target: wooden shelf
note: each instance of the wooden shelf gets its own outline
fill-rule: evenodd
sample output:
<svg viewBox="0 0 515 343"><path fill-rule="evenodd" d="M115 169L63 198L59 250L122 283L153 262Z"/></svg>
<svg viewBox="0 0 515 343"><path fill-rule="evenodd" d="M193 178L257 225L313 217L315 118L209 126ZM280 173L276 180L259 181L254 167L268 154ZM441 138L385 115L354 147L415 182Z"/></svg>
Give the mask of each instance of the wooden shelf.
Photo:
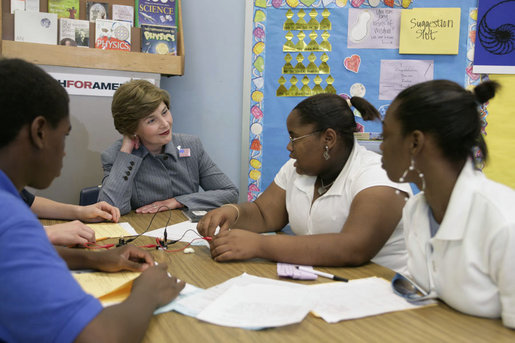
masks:
<svg viewBox="0 0 515 343"><path fill-rule="evenodd" d="M178 19L177 56L152 54L137 52L130 52L114 50L104 50L92 48L84 48L21 42L3 39L5 40L1 40L0 49L0 54L5 57L12 58L20 58L36 64L45 65L100 69L128 71L156 73L166 75L183 75L184 71L184 48L182 26L181 5L181 1L177 0L178 4L178 11L177 15ZM2 32L1 28L3 23L1 23L3 15L0 15L0 38ZM0 0L0 10L8 12L8 8L2 8Z"/></svg>

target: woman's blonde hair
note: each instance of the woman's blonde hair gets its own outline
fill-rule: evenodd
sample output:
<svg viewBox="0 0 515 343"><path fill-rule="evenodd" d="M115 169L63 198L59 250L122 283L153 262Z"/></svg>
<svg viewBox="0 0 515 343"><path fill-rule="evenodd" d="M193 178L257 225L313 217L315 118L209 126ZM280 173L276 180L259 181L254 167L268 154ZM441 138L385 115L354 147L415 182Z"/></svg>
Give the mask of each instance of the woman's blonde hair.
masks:
<svg viewBox="0 0 515 343"><path fill-rule="evenodd" d="M140 119L144 118L156 110L162 101L170 109L170 98L167 92L157 87L147 80L132 80L121 85L114 94L111 108L115 127L118 132L123 135L132 135L136 130Z"/></svg>

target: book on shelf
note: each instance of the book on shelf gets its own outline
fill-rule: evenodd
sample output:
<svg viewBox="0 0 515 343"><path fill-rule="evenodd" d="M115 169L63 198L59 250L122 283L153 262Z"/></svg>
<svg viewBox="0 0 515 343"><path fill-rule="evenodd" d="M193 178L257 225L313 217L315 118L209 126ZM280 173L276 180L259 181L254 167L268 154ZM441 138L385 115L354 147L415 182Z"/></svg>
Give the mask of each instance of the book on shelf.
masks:
<svg viewBox="0 0 515 343"><path fill-rule="evenodd" d="M129 22L132 27L134 24L134 7L132 6L121 5L113 4L112 7L112 20L123 21Z"/></svg>
<svg viewBox="0 0 515 343"><path fill-rule="evenodd" d="M73 46L84 47L89 47L89 21L85 20L77 20L64 18L60 18L59 33L59 45Z"/></svg>
<svg viewBox="0 0 515 343"><path fill-rule="evenodd" d="M87 1L86 6L86 19L90 21L91 22L96 22L97 19L108 19L108 3L100 2Z"/></svg>
<svg viewBox="0 0 515 343"><path fill-rule="evenodd" d="M97 19L95 25L96 31L95 44L95 48L107 50L118 50L131 51L131 27L130 23L119 21Z"/></svg>
<svg viewBox="0 0 515 343"><path fill-rule="evenodd" d="M135 0L135 18L137 27L141 27L141 25L156 25L172 27L176 27L176 13L177 5L175 0L160 0L156 1L152 0Z"/></svg>
<svg viewBox="0 0 515 343"><path fill-rule="evenodd" d="M16 9L17 10L25 11L26 3L25 5L25 0L11 0L10 2L10 6L11 14L15 13Z"/></svg>
<svg viewBox="0 0 515 343"><path fill-rule="evenodd" d="M39 12L40 10L40 4L39 0L26 0L25 3L25 9L26 11L35 12Z"/></svg>
<svg viewBox="0 0 515 343"><path fill-rule="evenodd" d="M48 0L48 12L57 14L58 18L62 18L79 19L79 0Z"/></svg>
<svg viewBox="0 0 515 343"><path fill-rule="evenodd" d="M168 54L177 55L177 43L176 45L177 29L174 27L155 26L147 25L141 25L141 51L146 53L159 54Z"/></svg>
<svg viewBox="0 0 515 343"><path fill-rule="evenodd" d="M11 14L12 14L17 10L33 12L39 12L40 8L39 4L40 6L39 0L10 0L10 4Z"/></svg>
<svg viewBox="0 0 515 343"><path fill-rule="evenodd" d="M39 43L57 45L57 14L41 12L35 12L19 11L19 10L14 13L14 35L15 41L35 43Z"/></svg>

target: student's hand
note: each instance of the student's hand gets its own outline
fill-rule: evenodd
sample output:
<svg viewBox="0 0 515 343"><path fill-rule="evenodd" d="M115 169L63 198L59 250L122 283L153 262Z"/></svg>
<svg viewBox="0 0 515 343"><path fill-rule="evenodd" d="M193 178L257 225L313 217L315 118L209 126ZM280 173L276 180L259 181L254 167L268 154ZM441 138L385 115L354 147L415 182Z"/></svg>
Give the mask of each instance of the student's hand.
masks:
<svg viewBox="0 0 515 343"><path fill-rule="evenodd" d="M136 135L125 135L123 136L122 145L120 151L130 154L131 154L134 149L138 149L140 145L141 144L138 136Z"/></svg>
<svg viewBox="0 0 515 343"><path fill-rule="evenodd" d="M145 293L154 298L156 306L156 308L167 304L176 298L185 285L183 281L178 282L176 278L169 276L167 269L167 265L163 263L146 269L138 278L134 280L132 288L132 293Z"/></svg>
<svg viewBox="0 0 515 343"><path fill-rule="evenodd" d="M126 245L122 247L105 251L97 252L94 253L95 262L93 267L101 271L110 272L115 272L124 270L140 272L145 270L154 264L153 256L148 252L133 246Z"/></svg>
<svg viewBox="0 0 515 343"><path fill-rule="evenodd" d="M259 257L260 246L263 239L263 236L259 234L244 230L233 229L221 232L212 239L211 244L211 255L215 261L220 262L234 260L245 260L257 257Z"/></svg>
<svg viewBox="0 0 515 343"><path fill-rule="evenodd" d="M120 218L120 212L118 208L111 205L104 201L103 201L87 206L79 206L77 212L77 218L83 221L90 222L99 222L107 220L107 221L118 222Z"/></svg>
<svg viewBox="0 0 515 343"><path fill-rule="evenodd" d="M152 203L141 207L137 209L136 208L136 213L141 213L143 214L160 212L170 210L168 209L172 209L181 208L185 206L174 198L154 202Z"/></svg>
<svg viewBox="0 0 515 343"><path fill-rule="evenodd" d="M83 244L90 242L95 242L95 232L84 224L77 220L73 221L49 226L45 226L45 230L50 242L54 245L66 246L70 245Z"/></svg>
<svg viewBox="0 0 515 343"><path fill-rule="evenodd" d="M217 227L220 227L220 233L229 229L235 222L239 213L231 206L224 206L217 209L210 211L205 215L201 218L197 225L197 230L202 236L213 237Z"/></svg>

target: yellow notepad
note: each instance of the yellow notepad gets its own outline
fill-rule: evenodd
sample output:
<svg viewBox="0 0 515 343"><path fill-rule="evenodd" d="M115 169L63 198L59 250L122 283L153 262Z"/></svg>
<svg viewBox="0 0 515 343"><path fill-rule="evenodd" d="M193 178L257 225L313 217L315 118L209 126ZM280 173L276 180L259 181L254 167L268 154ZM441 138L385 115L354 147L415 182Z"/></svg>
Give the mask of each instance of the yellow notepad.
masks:
<svg viewBox="0 0 515 343"><path fill-rule="evenodd" d="M140 274L139 272L118 272L114 273L98 272L93 272L89 273L74 273L73 275L85 292L92 295L100 300L103 305L118 303L123 301L129 296L132 286L133 280L137 278Z"/></svg>
<svg viewBox="0 0 515 343"><path fill-rule="evenodd" d="M125 230L122 226L117 223L97 223L95 224L88 224L86 225L95 231L95 236L96 240L101 240L107 238L117 238L126 236L130 236L131 234Z"/></svg>
<svg viewBox="0 0 515 343"><path fill-rule="evenodd" d="M461 8L414 8L402 10L401 15L399 54L458 54L459 46L460 20Z"/></svg>

